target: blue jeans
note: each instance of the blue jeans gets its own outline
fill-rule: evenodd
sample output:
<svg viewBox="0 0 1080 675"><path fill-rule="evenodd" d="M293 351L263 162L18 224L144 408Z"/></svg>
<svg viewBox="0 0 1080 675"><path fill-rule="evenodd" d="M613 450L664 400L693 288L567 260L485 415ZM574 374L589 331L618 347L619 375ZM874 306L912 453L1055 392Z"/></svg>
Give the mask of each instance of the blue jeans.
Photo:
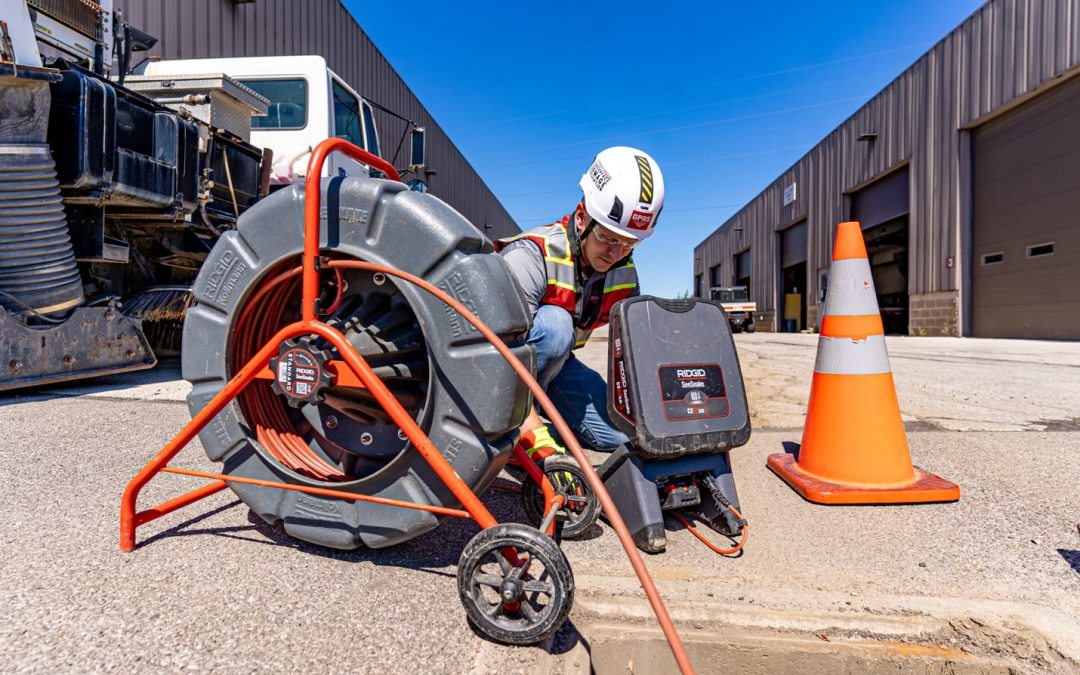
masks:
<svg viewBox="0 0 1080 675"><path fill-rule="evenodd" d="M565 309L552 305L541 305L534 317L533 324L525 342L535 346L537 357L537 379L580 442L599 451L610 452L628 442L628 438L612 424L607 409L607 385L599 374L582 363L570 353L576 340L572 317Z"/></svg>

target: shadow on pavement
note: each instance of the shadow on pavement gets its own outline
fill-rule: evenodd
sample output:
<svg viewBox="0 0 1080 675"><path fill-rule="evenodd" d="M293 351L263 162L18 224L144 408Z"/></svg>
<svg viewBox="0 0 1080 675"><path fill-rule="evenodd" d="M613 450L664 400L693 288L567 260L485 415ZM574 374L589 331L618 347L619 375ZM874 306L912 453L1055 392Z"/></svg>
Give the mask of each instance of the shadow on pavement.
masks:
<svg viewBox="0 0 1080 675"><path fill-rule="evenodd" d="M180 359L166 358L159 361L158 365L150 369L112 375L108 375L26 387L0 392L0 407L29 401L76 397L129 389L136 386L170 383L180 379Z"/></svg>
<svg viewBox="0 0 1080 675"><path fill-rule="evenodd" d="M479 529L473 521L462 518L445 517L435 529L405 543L381 549L361 547L351 551L328 548L299 540L288 534L281 525L270 525L249 509L247 516L248 525L197 527L203 521L235 508L248 508L239 499L222 506L194 515L183 522L139 541L139 548L157 541L173 537L204 536L217 536L274 546L288 547L304 553L339 560L407 568L453 578L462 550ZM517 494L489 490L482 494L482 500L498 522L527 522Z"/></svg>
<svg viewBox="0 0 1080 675"><path fill-rule="evenodd" d="M197 528L193 526L212 517L242 505L241 500L235 500L230 503L196 515L179 524L143 539L136 538L136 548L141 548L160 540L176 537L211 535L225 536L260 543L270 543L262 541L255 537L239 537L232 533L254 530L249 526L236 526Z"/></svg>
<svg viewBox="0 0 1080 675"><path fill-rule="evenodd" d="M1080 551L1076 550L1061 549L1057 549L1057 551L1062 557L1071 567L1076 572L1080 575Z"/></svg>
<svg viewBox="0 0 1080 675"><path fill-rule="evenodd" d="M782 444L784 451L785 452L794 456L796 460L798 459L799 451L801 447L800 443L789 441L783 441Z"/></svg>

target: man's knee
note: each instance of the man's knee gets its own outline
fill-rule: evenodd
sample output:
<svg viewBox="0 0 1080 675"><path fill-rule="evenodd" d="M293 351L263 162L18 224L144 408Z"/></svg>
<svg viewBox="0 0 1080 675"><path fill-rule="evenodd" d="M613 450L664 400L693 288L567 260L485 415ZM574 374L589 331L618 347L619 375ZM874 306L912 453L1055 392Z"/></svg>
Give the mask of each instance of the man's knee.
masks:
<svg viewBox="0 0 1080 675"><path fill-rule="evenodd" d="M538 350L542 350L551 358L557 358L568 355L574 345L575 333L572 316L565 309L551 305L541 305L534 318L534 325L529 337L529 342L537 345Z"/></svg>
<svg viewBox="0 0 1080 675"><path fill-rule="evenodd" d="M568 359L574 342L573 319L565 309L543 304L538 310L534 318L533 326L528 336L527 342L535 347L537 360L537 378L541 386L546 388L552 379L562 368Z"/></svg>
<svg viewBox="0 0 1080 675"><path fill-rule="evenodd" d="M628 443L629 439L620 431L612 427L607 428L593 429L593 435L595 438L595 449L600 452L610 453L614 451L624 444Z"/></svg>

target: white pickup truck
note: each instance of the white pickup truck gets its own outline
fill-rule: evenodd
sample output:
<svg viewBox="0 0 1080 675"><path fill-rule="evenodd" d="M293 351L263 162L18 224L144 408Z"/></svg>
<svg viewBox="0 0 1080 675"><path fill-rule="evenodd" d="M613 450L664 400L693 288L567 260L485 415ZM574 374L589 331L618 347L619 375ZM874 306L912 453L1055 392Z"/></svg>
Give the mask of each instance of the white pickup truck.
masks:
<svg viewBox="0 0 1080 675"><path fill-rule="evenodd" d="M755 332L754 314L756 310L756 302L749 301L747 286L734 286L732 287L711 287L710 292L710 299L720 303L723 307L728 317L732 332L743 332L751 333Z"/></svg>

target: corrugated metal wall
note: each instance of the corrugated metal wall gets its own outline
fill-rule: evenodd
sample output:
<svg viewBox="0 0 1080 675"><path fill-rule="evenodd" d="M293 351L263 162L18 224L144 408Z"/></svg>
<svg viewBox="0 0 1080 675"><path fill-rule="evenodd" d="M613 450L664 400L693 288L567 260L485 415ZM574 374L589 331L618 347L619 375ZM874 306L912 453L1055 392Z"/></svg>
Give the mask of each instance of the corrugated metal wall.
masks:
<svg viewBox="0 0 1080 675"><path fill-rule="evenodd" d="M694 274L701 274L722 261L727 271L733 255L752 246L754 298L761 310L775 310L779 274L778 231L804 217L809 220L809 298L819 296L817 270L829 265L834 225L848 217L848 194L905 164L910 164L911 183L909 292L913 294L960 290L962 297L970 275L970 129L1072 75L1080 68L1080 0L991 0L950 33L702 243L694 251ZM797 185L797 201L782 207L784 189L793 183ZM863 133L877 133L874 141L857 141Z"/></svg>
<svg viewBox="0 0 1080 675"><path fill-rule="evenodd" d="M116 0L115 6L135 26L160 39L152 53L167 59L313 54L324 56L330 68L362 95L427 128L427 166L438 173L427 178L429 191L450 204L490 237L506 236L520 231L513 219L339 0L263 0L239 4L229 0ZM407 124L376 109L383 157L391 161ZM408 150L407 141L394 165L403 166Z"/></svg>

